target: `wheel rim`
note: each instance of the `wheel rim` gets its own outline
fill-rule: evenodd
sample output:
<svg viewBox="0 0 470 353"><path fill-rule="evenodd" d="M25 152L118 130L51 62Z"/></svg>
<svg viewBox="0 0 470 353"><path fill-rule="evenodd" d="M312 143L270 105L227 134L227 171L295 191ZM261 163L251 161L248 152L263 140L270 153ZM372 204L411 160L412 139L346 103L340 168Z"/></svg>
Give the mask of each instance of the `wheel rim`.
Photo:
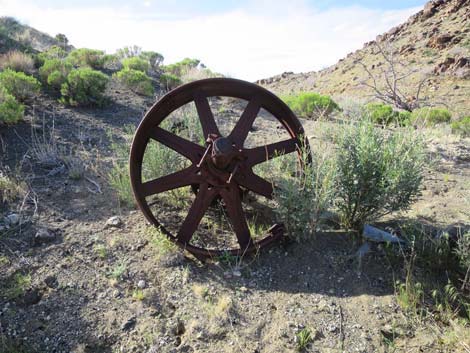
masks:
<svg viewBox="0 0 470 353"><path fill-rule="evenodd" d="M130 156L130 175L132 187L137 204L149 222L160 229L169 239L198 257L218 256L224 253L239 255L252 252L271 243L283 235L283 227L280 223L272 226L265 237L255 242L251 236L242 204L240 193L241 187L271 200L273 193L273 185L253 172L254 166L271 159L280 154L298 152L301 145L308 147L301 124L293 112L276 96L262 87L241 80L221 78L212 78L193 82L183 85L168 93L150 108L137 128L132 144ZM236 236L239 248L216 250L203 248L191 244L191 239L208 208L217 196L224 201L228 216ZM166 191L197 184L196 196L177 234L173 234L160 223L151 210L146 198ZM149 140L154 140L170 148L188 159L192 164L183 170L145 182L142 181L142 167L145 150ZM206 148L159 127L163 120L176 110L193 101L196 106L204 137L207 141ZM244 148L243 144L261 108L272 114L282 125L289 135L290 139L254 148ZM221 135L208 102L208 97L232 97L248 101L246 108L228 136Z"/></svg>

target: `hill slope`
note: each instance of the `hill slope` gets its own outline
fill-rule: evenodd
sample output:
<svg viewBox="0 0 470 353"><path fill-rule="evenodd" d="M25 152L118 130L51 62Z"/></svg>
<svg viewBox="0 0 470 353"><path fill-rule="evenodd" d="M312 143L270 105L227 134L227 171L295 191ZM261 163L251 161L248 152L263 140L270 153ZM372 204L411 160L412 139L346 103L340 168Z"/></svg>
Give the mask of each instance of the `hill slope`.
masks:
<svg viewBox="0 0 470 353"><path fill-rule="evenodd" d="M364 44L363 48L351 53L334 65L321 71L295 74L286 73L257 82L280 94L301 91L315 91L337 97L361 97L370 100L374 99L374 90L363 83L372 84L372 80L366 69L378 80L379 86L384 83L384 71L388 70L389 66L379 48L387 52L391 52L396 60L402 62L404 66L396 65L402 74L414 72L402 81L403 93L412 98L420 81L424 78L428 78L422 89L421 96L434 105L445 105L456 114L463 115L470 115L470 104L468 100L470 93L470 0L435 0L426 4L424 9L412 16L404 23L379 36L373 41Z"/></svg>
<svg viewBox="0 0 470 353"><path fill-rule="evenodd" d="M35 52L38 51L43 51L54 45L64 45L64 43L59 43L59 41L49 35L38 30L23 24L21 24L13 18L9 17L0 17L0 54L5 53L12 49ZM72 47L67 46L69 50Z"/></svg>

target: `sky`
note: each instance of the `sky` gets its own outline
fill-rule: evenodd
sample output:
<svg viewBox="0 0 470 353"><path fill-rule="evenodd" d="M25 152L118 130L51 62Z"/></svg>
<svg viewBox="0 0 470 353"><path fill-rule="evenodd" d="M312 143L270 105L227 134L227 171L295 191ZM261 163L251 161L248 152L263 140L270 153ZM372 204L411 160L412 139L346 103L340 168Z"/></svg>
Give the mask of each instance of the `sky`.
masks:
<svg viewBox="0 0 470 353"><path fill-rule="evenodd" d="M300 72L315 71L334 64L343 57L392 27L401 23L424 6L425 1L419 0L378 1L372 0L347 1L343 0L225 0L169 0L111 1L89 0L0 0L0 16L11 16L23 23L54 36L58 33L64 33L74 47L83 47L106 50L107 54L125 46L134 45L163 54L166 64L180 60L186 57L197 58L212 70L228 76L252 81L272 76L287 71Z"/></svg>

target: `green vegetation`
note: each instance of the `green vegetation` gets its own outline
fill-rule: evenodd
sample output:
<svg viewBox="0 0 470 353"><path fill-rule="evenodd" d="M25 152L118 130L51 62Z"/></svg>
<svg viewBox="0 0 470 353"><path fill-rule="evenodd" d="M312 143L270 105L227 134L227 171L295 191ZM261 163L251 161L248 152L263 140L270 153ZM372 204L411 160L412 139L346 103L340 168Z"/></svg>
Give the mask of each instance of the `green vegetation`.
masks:
<svg viewBox="0 0 470 353"><path fill-rule="evenodd" d="M197 68L200 63L200 60L196 59L185 58L182 61L168 65L163 66L163 69L165 73L180 77L186 73L190 70L194 68Z"/></svg>
<svg viewBox="0 0 470 353"><path fill-rule="evenodd" d="M151 79L145 72L134 69L129 68L125 68L122 70L118 71L115 75L119 81L120 81L127 87L136 93L147 96L151 96L155 94ZM135 58L131 58L130 60Z"/></svg>
<svg viewBox="0 0 470 353"><path fill-rule="evenodd" d="M296 333L297 350L300 352L304 351L313 340L313 338L311 332L308 328L303 328L303 329Z"/></svg>
<svg viewBox="0 0 470 353"><path fill-rule="evenodd" d="M62 48L58 46L52 46L46 50L37 54L35 58L36 66L38 67L43 66L46 60L57 59L65 59L67 55L67 52Z"/></svg>
<svg viewBox="0 0 470 353"><path fill-rule="evenodd" d="M109 275L112 279L117 281L122 279L127 269L127 264L124 262L122 262L115 265Z"/></svg>
<svg viewBox="0 0 470 353"><path fill-rule="evenodd" d="M139 57L131 57L122 60L122 64L124 68L124 69L141 71L141 72L146 73L149 71L150 67L148 60L145 60Z"/></svg>
<svg viewBox="0 0 470 353"><path fill-rule="evenodd" d="M410 131L397 130L392 133L386 133L381 129L377 129L369 120L364 120L356 124L347 126L336 136L337 152L337 206L343 225L349 228L360 230L366 221L372 221L392 212L407 209L420 193L420 188L423 177L425 163L424 146Z"/></svg>
<svg viewBox="0 0 470 353"><path fill-rule="evenodd" d="M168 238L160 229L152 226L146 228L145 232L147 236L150 240L151 245L158 251L158 255L160 256L168 254L173 253L178 249L176 245L171 241Z"/></svg>
<svg viewBox="0 0 470 353"><path fill-rule="evenodd" d="M432 108L427 107L421 108L413 111L410 118L412 124L417 125L433 126L437 124L444 123L449 123L451 120L451 113L446 109Z"/></svg>
<svg viewBox="0 0 470 353"><path fill-rule="evenodd" d="M465 137L470 137L470 116L467 116L452 122L451 124L452 132L456 134L458 134Z"/></svg>
<svg viewBox="0 0 470 353"><path fill-rule="evenodd" d="M322 151L316 149L311 151L313 160L309 161L307 150L302 150L302 164L304 167L299 169L296 173L291 174L295 164L290 160L285 157L278 157L273 167L274 173L281 176L279 179L274 181L277 187L275 188L274 199L277 203L276 212L283 222L290 237L297 240L303 239L306 236L314 234L319 223L321 214L330 206L335 196L335 189L336 167L334 158Z"/></svg>
<svg viewBox="0 0 470 353"><path fill-rule="evenodd" d="M72 69L72 65L68 62L64 60L55 58L53 59L46 59L42 65L39 70L39 74L42 81L46 84L57 90L59 90L66 81L68 75Z"/></svg>
<svg viewBox="0 0 470 353"><path fill-rule="evenodd" d="M34 61L31 55L22 52L17 50L12 50L0 57L0 69L11 69L15 71L18 71L26 73L32 73L34 66Z"/></svg>
<svg viewBox="0 0 470 353"><path fill-rule="evenodd" d="M394 124L395 125L404 126L408 125L410 121L411 113L406 111L394 111L392 106L380 103L370 103L365 106L365 111L373 123L377 124L386 125Z"/></svg>
<svg viewBox="0 0 470 353"><path fill-rule="evenodd" d="M20 101L23 102L32 97L39 92L41 86L38 80L22 72L17 72L10 69L7 69L0 73L0 83L6 90L10 94Z"/></svg>
<svg viewBox="0 0 470 353"><path fill-rule="evenodd" d="M74 106L91 105L95 105L100 106L104 104L105 100L104 94L109 78L104 74L90 68L78 68L80 69L73 70L68 74L66 82L62 84L61 91L62 97L60 102Z"/></svg>
<svg viewBox="0 0 470 353"><path fill-rule="evenodd" d="M324 96L317 93L309 92L302 92L298 94L286 96L282 98L286 104L290 107L293 112L299 116L305 118L317 118L327 116L335 110L339 110L339 106L328 96Z"/></svg>
<svg viewBox="0 0 470 353"><path fill-rule="evenodd" d="M16 299L24 294L24 293L31 285L31 277L29 274L25 274L17 272L15 275L14 274L1 290L1 295L7 299L10 300Z"/></svg>
<svg viewBox="0 0 470 353"><path fill-rule="evenodd" d="M167 90L171 90L182 84L182 80L178 77L172 74L162 74L160 77L160 82L161 86Z"/></svg>
<svg viewBox="0 0 470 353"><path fill-rule="evenodd" d="M14 179L5 174L0 170L0 205L3 203L11 202L23 195L25 192L25 185L21 182Z"/></svg>
<svg viewBox="0 0 470 353"><path fill-rule="evenodd" d="M11 94L10 95L4 87L0 85L0 124L14 124L18 122L23 118L24 114L24 105L20 104Z"/></svg>
<svg viewBox="0 0 470 353"><path fill-rule="evenodd" d="M104 52L100 50L97 50L85 48L81 48L72 51L68 54L67 59L73 66L80 67L89 67L93 69L102 69L104 62Z"/></svg>

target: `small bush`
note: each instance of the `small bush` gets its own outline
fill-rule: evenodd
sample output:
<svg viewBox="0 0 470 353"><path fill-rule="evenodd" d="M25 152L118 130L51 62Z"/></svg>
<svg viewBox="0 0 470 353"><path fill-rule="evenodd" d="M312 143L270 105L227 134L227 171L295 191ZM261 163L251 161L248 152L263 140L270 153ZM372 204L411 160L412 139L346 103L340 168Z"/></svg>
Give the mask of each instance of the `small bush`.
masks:
<svg viewBox="0 0 470 353"><path fill-rule="evenodd" d="M147 61L150 65L153 70L157 70L163 62L164 58L160 53L152 51L143 51L140 55L140 57Z"/></svg>
<svg viewBox="0 0 470 353"><path fill-rule="evenodd" d="M409 124L410 118L411 113L406 111L399 112L393 110L392 106L380 103L370 103L365 106L365 112L369 117L373 123L377 124L386 125L395 124L393 125L405 126Z"/></svg>
<svg viewBox="0 0 470 353"><path fill-rule="evenodd" d="M127 68L125 68L115 74L118 79L126 86L134 92L140 94L147 96L151 96L154 94L154 90L151 78L141 71Z"/></svg>
<svg viewBox="0 0 470 353"><path fill-rule="evenodd" d="M24 115L24 106L18 102L12 95L8 93L4 87L0 85L0 124L12 124L16 123L22 119Z"/></svg>
<svg viewBox="0 0 470 353"><path fill-rule="evenodd" d="M41 86L37 79L22 72L17 72L10 69L7 69L0 73L0 84L13 96L20 101L24 101L30 98L39 92L40 86Z"/></svg>
<svg viewBox="0 0 470 353"><path fill-rule="evenodd" d="M0 69L11 69L15 71L18 71L26 73L32 73L34 68L34 62L33 58L29 55L19 51L11 51L7 53L0 58Z"/></svg>
<svg viewBox="0 0 470 353"><path fill-rule="evenodd" d="M415 125L419 125L423 124L427 126L433 126L437 124L444 123L449 123L451 120L451 113L446 109L431 108L425 107L427 108L423 108L415 110L411 113L411 122Z"/></svg>
<svg viewBox="0 0 470 353"><path fill-rule="evenodd" d="M350 126L336 136L338 172L337 184L338 196L337 205L343 225L348 228L360 230L365 222L374 220L392 212L407 209L420 193L420 189L425 164L424 149L422 143L408 131L396 131L392 133L374 127L373 123L366 119Z"/></svg>
<svg viewBox="0 0 470 353"><path fill-rule="evenodd" d="M339 110L339 106L328 96L324 96L316 93L310 92L305 92L295 95L291 95L282 98L288 106L298 115L305 118L317 118L322 116L326 116L335 110Z"/></svg>
<svg viewBox="0 0 470 353"><path fill-rule="evenodd" d="M455 121L451 123L452 132L456 134L458 134L465 137L470 137L470 116L467 116L459 120Z"/></svg>
<svg viewBox="0 0 470 353"><path fill-rule="evenodd" d="M308 155L306 151L302 151L302 162L303 168L292 174L292 167L285 164L293 161L285 158L289 156L275 158L274 167L270 169L270 174L280 175L279 180L274 180L276 187L274 190L274 199L277 203L276 212L284 224L288 234L292 238L298 240L315 233L320 221L320 216L331 204L335 194L335 189L336 167L334 159L325 147L320 150L312 150L312 160L308 161Z"/></svg>
<svg viewBox="0 0 470 353"><path fill-rule="evenodd" d="M146 73L150 70L150 66L149 62L139 57L131 57L122 60L122 64L124 68L124 69L135 70L140 71Z"/></svg>
<svg viewBox="0 0 470 353"><path fill-rule="evenodd" d="M200 60L196 59L185 58L182 61L168 65L164 66L163 69L166 73L179 77L180 77L186 73L190 70L199 66L200 64Z"/></svg>
<svg viewBox="0 0 470 353"><path fill-rule="evenodd" d="M171 90L182 84L182 80L178 77L172 74L162 74L160 77L160 84L163 88L167 90Z"/></svg>
<svg viewBox="0 0 470 353"><path fill-rule="evenodd" d="M106 88L109 78L104 74L98 71L96 71L90 68L80 68L71 71L68 75L66 82L62 84L61 91L62 96L61 101L63 103L75 106L82 105L95 105L100 106L104 104L105 98L103 94Z"/></svg>
<svg viewBox="0 0 470 353"><path fill-rule="evenodd" d="M45 61L51 59L62 59L66 58L67 54L67 52L62 48L56 45L52 46L48 49L47 50L37 54L35 58L36 67L40 67L40 66L44 65Z"/></svg>
<svg viewBox="0 0 470 353"><path fill-rule="evenodd" d="M39 70L39 74L42 81L53 88L59 90L64 82L66 81L68 75L72 69L72 65L68 62L64 60L58 59L46 59L43 65Z"/></svg>
<svg viewBox="0 0 470 353"><path fill-rule="evenodd" d="M25 194L26 187L23 183L10 177L0 170L0 204L5 203L11 202ZM1 217L1 211L0 214Z"/></svg>
<svg viewBox="0 0 470 353"><path fill-rule="evenodd" d="M105 59L104 51L85 48L82 48L71 51L67 57L67 60L74 66L79 67L83 67L87 66L94 69L102 69Z"/></svg>

